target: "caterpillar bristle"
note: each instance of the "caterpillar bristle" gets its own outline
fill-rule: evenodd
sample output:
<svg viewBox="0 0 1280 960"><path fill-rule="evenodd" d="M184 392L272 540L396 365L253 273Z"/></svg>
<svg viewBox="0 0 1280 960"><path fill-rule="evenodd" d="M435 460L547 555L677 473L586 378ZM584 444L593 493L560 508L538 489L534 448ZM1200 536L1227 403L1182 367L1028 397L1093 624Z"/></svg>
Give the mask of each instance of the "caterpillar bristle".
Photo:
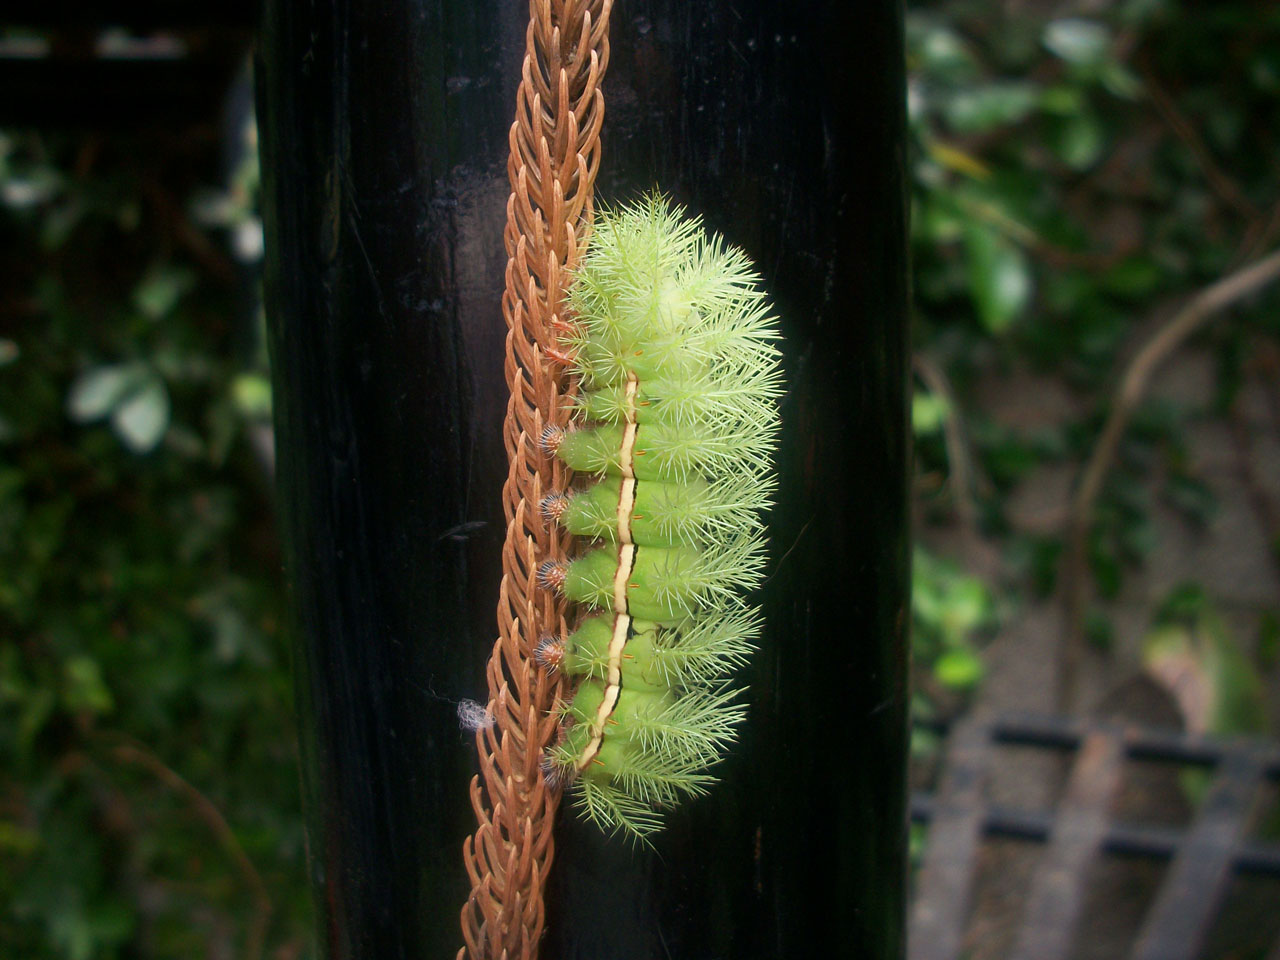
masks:
<svg viewBox="0 0 1280 960"><path fill-rule="evenodd" d="M539 666L551 673L559 670L563 662L565 653L563 641L554 636L545 636L539 642L535 650L534 657Z"/></svg>
<svg viewBox="0 0 1280 960"><path fill-rule="evenodd" d="M540 510L544 518L552 522L559 521L569 502L569 497L562 493L554 492L543 497L540 503Z"/></svg>
<svg viewBox="0 0 1280 960"><path fill-rule="evenodd" d="M632 720L630 734L642 753L649 757L646 765L695 763L701 765L711 765L727 745L737 738L736 728L746 716L743 708L733 703L738 691L732 688L722 688L714 691L693 690L674 700L663 712L651 717L640 717Z"/></svg>
<svg viewBox="0 0 1280 960"><path fill-rule="evenodd" d="M579 777L574 782L576 798L588 819L607 832L621 835L639 846L651 846L650 835L662 827L661 815L648 800L632 796L601 781L588 777Z"/></svg>
<svg viewBox="0 0 1280 960"><path fill-rule="evenodd" d="M733 671L746 663L761 629L761 620L757 612L747 607L717 609L710 615L690 620L679 626L663 630L655 647L654 666L672 686L708 686L720 681Z"/></svg>
<svg viewBox="0 0 1280 960"><path fill-rule="evenodd" d="M562 428L554 425L547 425L543 430L539 442L542 449L547 455L555 455L558 451L567 431Z"/></svg>
<svg viewBox="0 0 1280 960"><path fill-rule="evenodd" d="M538 583L544 588L558 592L563 592L569 565L561 561L547 560L540 565L537 572Z"/></svg>
<svg viewBox="0 0 1280 960"><path fill-rule="evenodd" d="M542 640L534 657L578 682L570 700L555 707L563 733L544 761L567 784L588 820L642 845L661 826L663 811L708 791L716 779L711 769L736 738L747 711L730 677L745 663L761 631L761 616L742 597L765 577L763 510L770 506L776 485L772 458L778 444L778 404L784 392L775 319L749 258L657 193L628 206L598 205L591 239L577 264L567 301L574 323L556 326L557 344L548 354L567 359L578 380L568 429L547 428L540 443L573 470L597 478L583 489L550 493L539 503L543 516L575 535L602 543L569 562L543 563L538 581L593 611L568 638Z"/></svg>

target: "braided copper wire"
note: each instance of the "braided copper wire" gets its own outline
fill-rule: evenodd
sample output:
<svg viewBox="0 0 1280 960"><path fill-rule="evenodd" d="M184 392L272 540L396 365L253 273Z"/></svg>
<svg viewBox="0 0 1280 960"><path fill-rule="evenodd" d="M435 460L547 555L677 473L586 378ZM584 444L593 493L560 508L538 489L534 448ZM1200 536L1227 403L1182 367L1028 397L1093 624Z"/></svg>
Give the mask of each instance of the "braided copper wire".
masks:
<svg viewBox="0 0 1280 960"><path fill-rule="evenodd" d="M510 466L503 493L507 527L498 610L499 635L487 669L492 727L477 732L481 775L472 779L471 798L479 826L462 850L473 888L461 914L464 943L458 960L536 958L544 924L542 887L554 855L552 828L560 791L543 777L543 748L557 735L558 721L550 712L559 694L559 679L538 668L532 656L542 635L564 635L565 603L537 583L537 568L544 560L564 557L569 538L543 518L538 507L546 491L565 489L569 472L541 449L544 428L565 422L563 365L556 358L566 280L590 226L593 184L599 164L604 104L600 86L609 59L608 26L612 0L530 0L530 20L507 169L511 185L504 241L509 258L502 307L508 327L505 370L510 396L503 433Z"/></svg>

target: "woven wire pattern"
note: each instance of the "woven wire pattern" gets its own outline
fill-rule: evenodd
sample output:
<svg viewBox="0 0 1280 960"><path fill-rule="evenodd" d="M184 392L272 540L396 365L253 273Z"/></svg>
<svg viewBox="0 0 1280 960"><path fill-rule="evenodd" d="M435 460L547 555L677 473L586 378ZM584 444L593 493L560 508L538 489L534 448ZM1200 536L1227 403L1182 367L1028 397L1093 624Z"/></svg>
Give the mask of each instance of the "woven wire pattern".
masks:
<svg viewBox="0 0 1280 960"><path fill-rule="evenodd" d="M558 338L567 321L560 316L567 278L590 228L593 186L600 159L604 101L600 86L609 59L608 28L612 0L531 0L525 55L509 142L508 176L511 184L504 240L508 258L502 307L507 326L505 375L511 393L503 430L510 471L502 493L507 526L498 609L498 636L487 669L491 726L476 732L481 771L469 788L478 826L462 850L473 889L460 915L464 942L457 960L536 958L544 926L543 885L554 856L552 829L561 791L543 777L543 748L555 738L559 721L550 713L559 694L559 678L537 667L533 655L541 636L565 634L565 603L536 582L539 563L565 556L570 538L543 518L538 505L547 491L566 489L569 471L540 448L545 427L566 421L564 365L555 360Z"/></svg>

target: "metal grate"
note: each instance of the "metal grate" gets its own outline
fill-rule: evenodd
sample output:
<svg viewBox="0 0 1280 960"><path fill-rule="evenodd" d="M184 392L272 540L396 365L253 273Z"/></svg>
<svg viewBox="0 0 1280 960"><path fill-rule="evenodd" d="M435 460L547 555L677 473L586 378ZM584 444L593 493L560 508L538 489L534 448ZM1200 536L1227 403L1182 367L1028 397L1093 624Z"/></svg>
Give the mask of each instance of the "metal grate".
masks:
<svg viewBox="0 0 1280 960"><path fill-rule="evenodd" d="M1006 717L995 719L966 719L952 727L937 794L915 794L910 804L913 821L929 824L928 840L918 877L910 929L909 960L959 960L983 836L1014 837L1048 844L1033 874L1011 957L1015 960L1066 960L1071 956L1090 868L1104 855L1160 857L1171 861L1129 954L1132 960L1196 960L1234 874L1280 875L1280 844L1250 843L1245 836L1253 804L1265 779L1280 780L1280 746L1270 740L1211 738L1046 717ZM1210 788L1186 830L1112 821L1112 809L1126 760L1167 762L1213 770ZM1023 812L987 804L985 790L996 746L1014 745L1075 754L1063 795L1054 811ZM1280 958L1280 941L1270 955Z"/></svg>

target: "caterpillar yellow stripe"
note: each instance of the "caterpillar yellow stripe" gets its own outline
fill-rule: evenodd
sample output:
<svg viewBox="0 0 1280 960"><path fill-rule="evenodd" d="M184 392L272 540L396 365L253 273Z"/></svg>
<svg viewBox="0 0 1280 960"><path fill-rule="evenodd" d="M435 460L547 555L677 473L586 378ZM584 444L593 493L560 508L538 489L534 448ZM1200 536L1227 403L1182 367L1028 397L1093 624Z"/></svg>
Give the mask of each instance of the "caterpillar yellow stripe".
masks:
<svg viewBox="0 0 1280 960"><path fill-rule="evenodd" d="M747 660L760 628L760 616L744 595L763 578L765 537L761 514L776 487L772 459L779 431L778 400L783 389L776 322L750 260L660 196L649 195L633 205L601 211L569 292L573 331L559 345L580 382L572 428L548 431L543 444L589 482L548 496L542 504L547 515L592 544L572 562L543 564L541 578L587 611L570 636L543 641L538 660L578 681L570 700L561 705L563 735L545 756L548 775L565 780L586 815L603 828L641 840L662 826L662 812L688 797L705 793L716 778L710 769L730 745L745 714L730 676Z"/></svg>

